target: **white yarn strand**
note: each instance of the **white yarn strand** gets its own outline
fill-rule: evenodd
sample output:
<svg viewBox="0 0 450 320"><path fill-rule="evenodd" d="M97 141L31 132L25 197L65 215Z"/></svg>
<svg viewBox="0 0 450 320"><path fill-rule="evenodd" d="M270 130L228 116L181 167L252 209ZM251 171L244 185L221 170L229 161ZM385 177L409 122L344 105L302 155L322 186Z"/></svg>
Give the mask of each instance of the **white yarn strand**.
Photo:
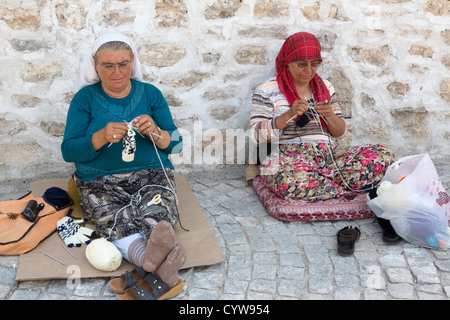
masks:
<svg viewBox="0 0 450 320"><path fill-rule="evenodd" d="M355 192L360 193L364 193L368 190L359 190L351 188L345 178L343 176L339 166L337 164L335 160L334 155L332 151L332 144L331 139L329 135L326 136L328 136L328 140L327 144L329 145L328 150L334 165L337 169L341 179L347 188ZM326 121L324 122L328 123L324 118L324 117L317 113L318 112L313 109L315 108L311 108L313 111L314 116L322 132L322 135L325 135L322 125L320 123L320 119L317 117L321 117ZM372 188L370 189L373 189L373 185Z"/></svg>

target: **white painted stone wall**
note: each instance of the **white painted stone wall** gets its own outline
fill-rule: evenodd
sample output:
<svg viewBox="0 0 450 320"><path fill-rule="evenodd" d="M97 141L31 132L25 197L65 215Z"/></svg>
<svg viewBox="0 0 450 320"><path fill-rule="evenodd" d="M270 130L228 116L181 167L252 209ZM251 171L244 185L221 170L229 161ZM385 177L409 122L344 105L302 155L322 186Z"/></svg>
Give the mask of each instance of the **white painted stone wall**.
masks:
<svg viewBox="0 0 450 320"><path fill-rule="evenodd" d="M171 107L176 123L181 129L191 155L189 160L178 158L177 167L183 171L211 168L227 163L218 146L225 142L226 129L247 131L253 88L275 73L274 60L285 38L295 32L306 31L316 34L322 42L324 63L319 72L322 77L330 79L337 89L342 108L349 124L349 135L343 142L353 145L372 142L386 144L400 156L428 152L435 159L450 159L450 117L450 9L448 0L365 0L351 1L301 0L98 0L1 0L0 13L0 180L44 174L66 176L72 172L73 166L62 161L60 149L68 106L78 87L79 63L96 37L104 32L119 31L131 37L139 51L145 79L162 90ZM236 147L240 156L248 152L248 148ZM240 162L236 154L232 163Z"/></svg>

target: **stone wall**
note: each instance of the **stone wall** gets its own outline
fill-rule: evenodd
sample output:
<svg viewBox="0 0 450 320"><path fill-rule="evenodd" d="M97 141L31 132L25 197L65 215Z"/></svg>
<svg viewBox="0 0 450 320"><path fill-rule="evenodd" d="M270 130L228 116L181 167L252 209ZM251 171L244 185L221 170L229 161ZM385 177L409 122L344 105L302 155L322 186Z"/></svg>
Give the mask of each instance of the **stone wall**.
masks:
<svg viewBox="0 0 450 320"><path fill-rule="evenodd" d="M256 85L274 74L274 60L285 38L298 31L308 31L317 35L322 42L324 63L319 72L323 78L329 78L337 89L342 108L349 125L349 134L344 143L354 144L375 142L387 145L400 155L428 152L433 158L448 159L450 154L449 142L450 136L450 53L449 2L445 0L367 0L351 1L301 0L96 0L1 0L0 10L0 178L5 179L43 174L68 176L73 167L62 160L60 149L68 106L78 87L79 63L96 37L104 32L117 31L130 36L138 49L145 79L160 88L170 104L176 123L182 130L192 160L198 154L194 165L178 158L178 167L183 171L238 162L238 156L248 152L247 146L236 143L236 154L230 154L226 163L220 147L227 134L247 131L252 92Z"/></svg>

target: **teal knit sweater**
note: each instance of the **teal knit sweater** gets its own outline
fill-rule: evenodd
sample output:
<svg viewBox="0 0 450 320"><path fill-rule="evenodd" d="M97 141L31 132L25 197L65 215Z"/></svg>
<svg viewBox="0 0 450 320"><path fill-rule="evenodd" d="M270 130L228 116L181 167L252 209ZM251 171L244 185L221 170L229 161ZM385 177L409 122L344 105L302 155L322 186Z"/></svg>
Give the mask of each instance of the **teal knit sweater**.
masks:
<svg viewBox="0 0 450 320"><path fill-rule="evenodd" d="M64 137L61 147L63 159L68 162L74 162L76 169L75 174L79 175L82 180L91 180L104 175L156 168L161 168L161 164L158 158L153 144L150 138L136 133L136 149L134 161L125 163L122 159L122 141L111 145L107 144L97 151L94 150L91 141L92 134L105 127L108 122L129 122L139 115L146 114L150 115L158 127L169 132L171 136L171 141L168 147L164 149L157 149L164 167L174 169L168 157L169 154L181 152L182 146L182 138L173 122L169 107L161 92L153 85L137 81L131 79L132 85L131 93L126 97L119 99L108 96L103 90L100 83L94 84L83 88L76 94L71 102L68 112Z"/></svg>

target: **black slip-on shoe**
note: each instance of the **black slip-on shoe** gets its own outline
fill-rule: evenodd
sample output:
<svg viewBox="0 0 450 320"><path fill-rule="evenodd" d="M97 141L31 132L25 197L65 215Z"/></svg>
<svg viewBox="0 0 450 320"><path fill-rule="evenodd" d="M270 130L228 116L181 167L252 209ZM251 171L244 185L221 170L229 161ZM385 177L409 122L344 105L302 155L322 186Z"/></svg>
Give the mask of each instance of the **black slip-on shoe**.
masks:
<svg viewBox="0 0 450 320"><path fill-rule="evenodd" d="M386 242L392 244L399 242L401 238L396 232L392 226L389 220L381 218L378 217L377 220L383 230L382 235L382 239Z"/></svg>

